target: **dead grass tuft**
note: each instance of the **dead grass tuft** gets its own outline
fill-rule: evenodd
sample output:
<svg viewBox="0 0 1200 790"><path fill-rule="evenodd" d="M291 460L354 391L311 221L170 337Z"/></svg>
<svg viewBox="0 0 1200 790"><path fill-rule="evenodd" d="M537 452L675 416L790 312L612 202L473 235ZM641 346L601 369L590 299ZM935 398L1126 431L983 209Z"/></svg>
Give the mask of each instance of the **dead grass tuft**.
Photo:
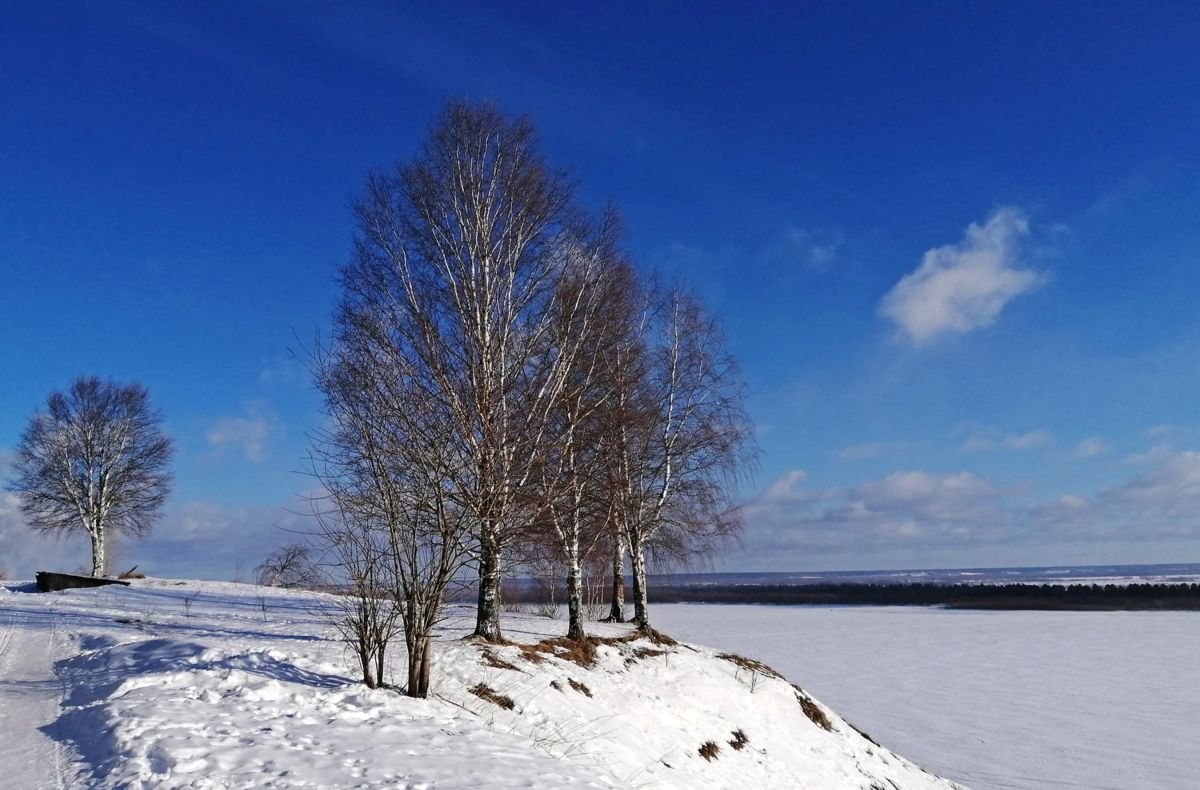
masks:
<svg viewBox="0 0 1200 790"><path fill-rule="evenodd" d="M770 667L759 661L736 654L730 653L722 653L717 656L717 658L728 661L742 668L771 678L782 679L782 675Z"/></svg>
<svg viewBox="0 0 1200 790"><path fill-rule="evenodd" d="M482 650L481 657L484 663L494 668L509 670L518 670L516 666L487 650Z"/></svg>
<svg viewBox="0 0 1200 790"><path fill-rule="evenodd" d="M674 646L679 645L677 641L665 634L652 628L647 629L636 632L637 636L644 638L654 644L662 646Z"/></svg>
<svg viewBox="0 0 1200 790"><path fill-rule="evenodd" d="M734 730L731 734L733 737L728 743L730 747L736 751L742 750L750 741L741 728Z"/></svg>
<svg viewBox="0 0 1200 790"><path fill-rule="evenodd" d="M575 663L584 668L589 668L594 665L596 658L596 646L602 641L588 637L578 640L574 640L563 637L546 639L532 645L520 645L523 657L535 664L544 660L543 656L550 656Z"/></svg>
<svg viewBox="0 0 1200 790"><path fill-rule="evenodd" d="M653 629L645 631L636 631L620 637L601 637L589 636L576 640L564 637L548 638L534 644L513 643L520 651L521 658L535 664L541 664L548 656L575 663L584 668L591 668L597 661L597 647L602 646L620 646L640 640L647 640L658 646L674 646L678 644L675 640ZM665 654L667 651L644 647L637 647L632 650L632 657L627 657L625 662L628 666L636 660Z"/></svg>
<svg viewBox="0 0 1200 790"><path fill-rule="evenodd" d="M832 731L832 724L824 712L820 708L799 686L793 685L797 699L805 715L816 725L827 731Z"/></svg>
<svg viewBox="0 0 1200 790"><path fill-rule="evenodd" d="M706 761L711 761L718 758L720 748L714 741L707 741L699 747L698 752Z"/></svg>
<svg viewBox="0 0 1200 790"><path fill-rule="evenodd" d="M594 696L587 685L582 682L569 678L568 679L569 685L576 691L590 698Z"/></svg>
<svg viewBox="0 0 1200 790"><path fill-rule="evenodd" d="M484 700L492 703L506 710L514 710L515 704L511 698L496 691L482 682L469 689L470 693Z"/></svg>
<svg viewBox="0 0 1200 790"><path fill-rule="evenodd" d="M545 661L545 657L539 649L537 645L519 644L517 646L520 652L520 657L524 660L532 664L539 665Z"/></svg>

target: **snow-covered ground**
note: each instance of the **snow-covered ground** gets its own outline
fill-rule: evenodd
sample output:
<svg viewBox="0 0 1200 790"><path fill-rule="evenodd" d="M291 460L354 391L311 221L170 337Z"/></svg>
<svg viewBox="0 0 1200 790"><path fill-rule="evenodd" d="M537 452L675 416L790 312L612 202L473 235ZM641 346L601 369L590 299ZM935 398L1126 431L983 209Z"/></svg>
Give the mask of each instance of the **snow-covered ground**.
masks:
<svg viewBox="0 0 1200 790"><path fill-rule="evenodd" d="M976 788L1078 788L1082 790L1183 789L1200 785L1200 612L980 612L911 607L789 607L679 604L651 607L656 625L679 638L751 653L787 676L800 679L809 690L879 742L939 774Z"/></svg>
<svg viewBox="0 0 1200 790"><path fill-rule="evenodd" d="M587 666L557 654L552 644L537 652L516 644L487 647L463 638L469 619L462 611L440 633L433 699L417 702L387 690L369 690L352 680L350 655L330 634L322 614L325 598L226 583L144 580L131 586L37 594L27 585L0 586L0 786L16 788L69 787L275 787L548 788L573 787L933 789L954 787L866 739L830 710L753 662L732 660L709 648L626 639L628 626L593 626L608 638ZM562 633L563 623L515 614L504 621L509 638L528 645ZM748 639L732 647L752 655L758 646ZM710 760L700 753L709 742Z"/></svg>

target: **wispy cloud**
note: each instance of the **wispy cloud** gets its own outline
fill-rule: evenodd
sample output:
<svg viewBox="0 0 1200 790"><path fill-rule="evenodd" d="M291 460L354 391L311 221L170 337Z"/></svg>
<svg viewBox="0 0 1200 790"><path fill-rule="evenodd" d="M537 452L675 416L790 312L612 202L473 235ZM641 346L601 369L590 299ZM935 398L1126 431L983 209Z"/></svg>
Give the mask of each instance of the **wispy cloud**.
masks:
<svg viewBox="0 0 1200 790"><path fill-rule="evenodd" d="M960 447L961 452L969 454L1000 450L1022 451L1045 446L1053 442L1053 435L1046 429L1035 429L1024 433L999 434L995 432L980 432L974 433L965 439Z"/></svg>
<svg viewBox="0 0 1200 790"><path fill-rule="evenodd" d="M845 241L843 234L835 230L801 228L794 225L787 225L779 233L745 245L727 245L715 248L707 248L678 242L671 244L667 251L667 256L674 266L694 271L720 271L735 267L743 269L749 261L776 274L798 270L816 272L826 272L836 264L840 250Z"/></svg>
<svg viewBox="0 0 1200 790"><path fill-rule="evenodd" d="M1090 437L1080 441L1075 447L1072 452L1072 457L1077 460L1083 460L1095 457L1111 451L1111 447L1109 444L1098 437Z"/></svg>
<svg viewBox="0 0 1200 790"><path fill-rule="evenodd" d="M837 451L836 455L838 459L850 461L875 459L884 454L891 446L889 443L881 442L873 442L847 446Z"/></svg>
<svg viewBox="0 0 1200 790"><path fill-rule="evenodd" d="M266 445L268 438L278 430L278 422L272 411L260 402L247 405L246 414L238 416L224 416L216 418L210 423L206 436L209 445L220 451L230 447L240 451L245 459L255 462L262 462L266 456Z"/></svg>
<svg viewBox="0 0 1200 790"><path fill-rule="evenodd" d="M960 243L930 249L924 255L918 268L904 277L884 296L879 306L879 314L894 323L900 336L916 346L925 345L943 335L961 334L991 325L1011 299L1036 288L1045 278L1034 270L1020 267L1019 258L1023 242L1030 236L1029 220L1022 210L1009 207L997 210L982 224L971 223Z"/></svg>
<svg viewBox="0 0 1200 790"><path fill-rule="evenodd" d="M778 239L766 246L762 256L774 262L785 264L798 262L807 267L819 271L825 271L832 267L836 259L838 251L844 242L844 238L841 233L834 231L820 231L788 226Z"/></svg>

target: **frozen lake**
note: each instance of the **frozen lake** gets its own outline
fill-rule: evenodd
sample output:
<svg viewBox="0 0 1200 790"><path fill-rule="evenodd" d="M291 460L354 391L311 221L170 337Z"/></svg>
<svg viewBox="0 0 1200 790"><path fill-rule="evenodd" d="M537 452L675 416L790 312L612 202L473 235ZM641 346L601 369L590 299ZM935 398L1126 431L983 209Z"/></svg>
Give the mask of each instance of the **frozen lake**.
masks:
<svg viewBox="0 0 1200 790"><path fill-rule="evenodd" d="M1118 790L1197 787L1200 772L1200 612L981 612L909 607L843 607L833 608L679 604L653 606L654 626L677 637L756 657L778 670L883 744L934 772L981 790L1007 788L1079 788L1083 790Z"/></svg>

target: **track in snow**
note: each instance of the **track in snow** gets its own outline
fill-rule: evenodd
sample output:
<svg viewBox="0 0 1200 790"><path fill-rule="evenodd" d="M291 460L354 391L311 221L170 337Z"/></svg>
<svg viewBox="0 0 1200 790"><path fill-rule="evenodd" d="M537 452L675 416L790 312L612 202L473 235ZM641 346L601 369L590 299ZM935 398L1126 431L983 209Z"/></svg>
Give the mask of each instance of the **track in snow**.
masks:
<svg viewBox="0 0 1200 790"><path fill-rule="evenodd" d="M51 734L55 732L63 698L63 687L53 669L62 643L61 625L55 615L47 613L43 616L51 624L50 637L45 642L45 650L21 648L39 642L20 637L25 626L19 623L17 609L3 606L0 600L0 688L0 730L7 734L0 742L0 765L5 785L12 787L67 787L69 783L66 774L67 761L61 745Z"/></svg>

